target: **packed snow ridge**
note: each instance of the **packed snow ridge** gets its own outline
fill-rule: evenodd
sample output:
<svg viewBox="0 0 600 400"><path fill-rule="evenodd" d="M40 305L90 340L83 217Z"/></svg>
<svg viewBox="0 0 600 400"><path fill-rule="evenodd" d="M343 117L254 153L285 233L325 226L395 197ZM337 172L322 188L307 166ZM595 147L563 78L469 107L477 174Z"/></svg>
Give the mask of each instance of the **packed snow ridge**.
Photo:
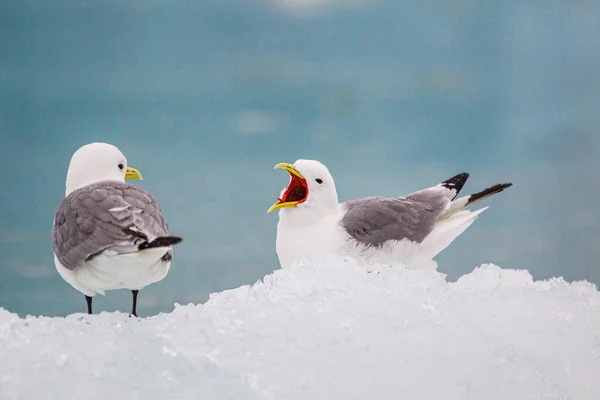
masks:
<svg viewBox="0 0 600 400"><path fill-rule="evenodd" d="M483 265L454 283L447 282L444 275L434 271L408 270L398 266L380 266L368 271L349 260L334 259L324 265L306 264L275 272L254 285L214 294L206 304L179 306L171 313L140 319L116 312L90 316L77 314L64 318L30 317L23 319L0 308L0 399L258 399L559 399L600 400L600 294L594 285L584 282L568 283L561 279L534 282L527 271L504 270L494 265Z"/></svg>

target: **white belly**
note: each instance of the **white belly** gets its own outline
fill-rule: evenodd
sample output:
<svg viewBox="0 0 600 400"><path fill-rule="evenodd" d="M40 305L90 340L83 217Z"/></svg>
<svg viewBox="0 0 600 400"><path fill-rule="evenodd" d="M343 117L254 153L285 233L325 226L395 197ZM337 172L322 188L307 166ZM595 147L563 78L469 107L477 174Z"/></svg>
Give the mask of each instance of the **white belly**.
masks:
<svg viewBox="0 0 600 400"><path fill-rule="evenodd" d="M54 259L57 270L63 279L80 292L88 296L92 296L98 293L103 295L106 290L124 289L139 290L150 284L160 281L168 274L171 261L165 261L161 259L167 251L173 252L172 248L164 247L144 250L139 252L127 254L118 254L108 251L101 254L74 270L69 270L62 265L55 255Z"/></svg>
<svg viewBox="0 0 600 400"><path fill-rule="evenodd" d="M400 241L387 241L381 246L376 248L363 246L351 246L347 253L353 257L363 261L368 264L373 264L373 263L386 265L391 263L395 264L399 263L410 269L428 269L433 270L437 269L437 262L432 259L428 254L424 253L421 244L404 239Z"/></svg>

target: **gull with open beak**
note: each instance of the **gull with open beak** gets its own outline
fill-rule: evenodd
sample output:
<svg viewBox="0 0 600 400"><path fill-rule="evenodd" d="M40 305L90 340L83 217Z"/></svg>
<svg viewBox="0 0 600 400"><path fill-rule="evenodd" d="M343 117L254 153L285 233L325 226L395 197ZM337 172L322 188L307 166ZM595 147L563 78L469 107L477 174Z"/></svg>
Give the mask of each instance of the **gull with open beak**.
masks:
<svg viewBox="0 0 600 400"><path fill-rule="evenodd" d="M349 256L367 262L400 262L413 268L434 268L438 265L432 259L468 228L487 207L474 211L468 210L472 205L511 186L510 183L497 184L482 191L464 197L456 198L470 174L462 173L432 187L399 198L370 197L339 203L334 180L326 166L317 161L299 159L293 164L279 163L274 168L285 170L290 176L290 182L267 212L279 210L279 220L277 228L276 249L280 264L284 268L304 259L322 259L329 256Z"/></svg>

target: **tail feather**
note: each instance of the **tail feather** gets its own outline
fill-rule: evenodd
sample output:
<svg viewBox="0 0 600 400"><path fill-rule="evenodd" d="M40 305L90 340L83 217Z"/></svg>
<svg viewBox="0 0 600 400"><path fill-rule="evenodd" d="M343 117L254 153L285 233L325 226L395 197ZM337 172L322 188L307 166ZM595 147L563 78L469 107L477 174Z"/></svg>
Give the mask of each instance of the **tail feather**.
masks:
<svg viewBox="0 0 600 400"><path fill-rule="evenodd" d="M138 246L138 250L142 250L154 248L165 247L169 247L179 243L184 239L174 236L162 236L164 237L159 237L151 241L147 242L147 241L142 243Z"/></svg>
<svg viewBox="0 0 600 400"><path fill-rule="evenodd" d="M423 253L432 258L434 257L447 247L470 226L487 207L485 207L475 211L465 210L456 213L450 217L438 222L433 230L424 240L421 244L421 246Z"/></svg>
<svg viewBox="0 0 600 400"><path fill-rule="evenodd" d="M511 183L504 183L495 185L480 192L459 198L451 202L449 207L443 215L439 218L433 230L424 240L421 244L424 253L432 257L434 257L443 250L468 228L487 207L473 211L466 209L474 204L494 194L498 193L511 186Z"/></svg>

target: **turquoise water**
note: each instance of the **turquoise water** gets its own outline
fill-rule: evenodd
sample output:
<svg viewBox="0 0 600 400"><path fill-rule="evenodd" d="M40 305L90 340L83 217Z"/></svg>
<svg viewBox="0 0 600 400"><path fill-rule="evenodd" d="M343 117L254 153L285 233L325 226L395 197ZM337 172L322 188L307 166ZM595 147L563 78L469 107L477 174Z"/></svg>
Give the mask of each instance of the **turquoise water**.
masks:
<svg viewBox="0 0 600 400"><path fill-rule="evenodd" d="M311 157L327 164L336 179L340 200L372 195L400 195L432 185L464 170L472 175L464 191L477 191L498 182L513 181L513 188L486 201L492 207L439 257L440 269L454 279L487 261L508 268L526 268L537 278L563 276L569 280L587 279L600 284L598 209L600 198L598 183L600 131L600 6L588 1L473 2L469 1L373 2L363 5L288 10L271 1L141 2L112 1L100 2L0 2L0 186L0 306L22 314L64 315L85 310L84 297L62 281L54 269L49 235L54 213L64 194L64 180L69 158L78 147L94 140L116 144L146 179L140 183L155 195L169 221L172 233L186 239L176 250L172 270L165 280L144 290L140 296L140 316L173 309L173 303L204 302L209 293L254 282L278 267L274 246L277 216L265 213L287 181L286 174L271 169L276 163ZM130 294L123 290L95 298L95 310L130 310Z"/></svg>

